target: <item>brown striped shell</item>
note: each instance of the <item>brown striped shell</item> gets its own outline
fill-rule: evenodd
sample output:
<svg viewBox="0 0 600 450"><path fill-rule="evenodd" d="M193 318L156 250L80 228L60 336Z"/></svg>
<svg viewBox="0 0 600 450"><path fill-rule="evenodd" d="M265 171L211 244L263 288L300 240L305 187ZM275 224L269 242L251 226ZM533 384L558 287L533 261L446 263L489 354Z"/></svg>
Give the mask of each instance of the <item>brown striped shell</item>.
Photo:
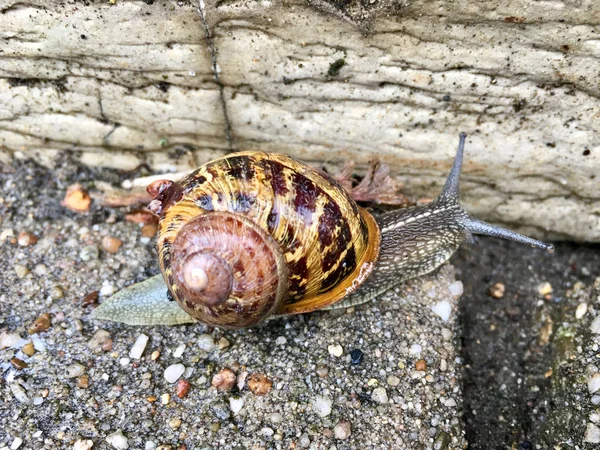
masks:
<svg viewBox="0 0 600 450"><path fill-rule="evenodd" d="M292 314L312 311L334 303L355 290L368 276L379 254L380 236L378 227L371 215L356 205L344 189L325 174L284 155L242 151L204 164L180 183L161 181L151 184L147 190L155 198L149 207L160 216L158 246L161 270L173 297L190 315L207 324L228 328L239 328L256 324L271 314Z"/></svg>

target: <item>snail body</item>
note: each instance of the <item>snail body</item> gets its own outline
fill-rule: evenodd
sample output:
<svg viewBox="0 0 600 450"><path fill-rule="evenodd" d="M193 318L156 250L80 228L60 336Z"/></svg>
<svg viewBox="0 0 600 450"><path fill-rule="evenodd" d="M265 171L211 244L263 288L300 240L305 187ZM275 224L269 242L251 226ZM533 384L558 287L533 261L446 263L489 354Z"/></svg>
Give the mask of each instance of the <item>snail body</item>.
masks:
<svg viewBox="0 0 600 450"><path fill-rule="evenodd" d="M469 217L458 202L458 185L465 137L462 133L459 148L451 173L440 196L431 204L388 212L376 218L360 207L340 185L324 173L284 155L258 152L244 152L228 155L200 167L181 182L159 181L149 185L148 192L155 198L148 207L160 217L157 247L162 275L120 291L93 312L95 318L141 325L164 324L169 325L197 321L225 328L241 328L255 325L273 315L285 315L363 303L405 280L430 272L445 262L459 246L473 234L487 234L514 240L549 250L552 246ZM167 288L174 301L168 301Z"/></svg>

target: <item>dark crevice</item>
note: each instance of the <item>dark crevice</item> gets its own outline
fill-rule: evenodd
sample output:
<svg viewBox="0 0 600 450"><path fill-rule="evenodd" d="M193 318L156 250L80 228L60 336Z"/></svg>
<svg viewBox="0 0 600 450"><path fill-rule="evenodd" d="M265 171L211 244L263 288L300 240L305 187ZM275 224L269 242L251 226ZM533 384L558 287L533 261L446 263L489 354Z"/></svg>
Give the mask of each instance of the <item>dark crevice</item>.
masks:
<svg viewBox="0 0 600 450"><path fill-rule="evenodd" d="M213 77L218 87L223 113L225 124L225 133L228 143L228 147L230 152L236 151L236 147L233 138L231 124L228 116L228 112L225 98L224 85L221 83L220 76L218 69L217 58L217 50L214 44L213 37L206 19L203 0L199 0L197 8L199 14L203 25L206 37L207 43L211 52Z"/></svg>

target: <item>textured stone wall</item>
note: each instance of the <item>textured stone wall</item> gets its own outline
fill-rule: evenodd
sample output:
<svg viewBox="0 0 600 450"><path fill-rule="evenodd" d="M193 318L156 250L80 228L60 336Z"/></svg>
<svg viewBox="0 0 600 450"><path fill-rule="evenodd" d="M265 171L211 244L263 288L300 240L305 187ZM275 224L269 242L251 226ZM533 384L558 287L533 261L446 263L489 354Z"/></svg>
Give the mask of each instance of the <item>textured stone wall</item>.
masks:
<svg viewBox="0 0 600 450"><path fill-rule="evenodd" d="M145 161L158 170L184 170L224 152L241 149L281 151L312 162L338 166L349 159L356 162L359 173L374 156L386 162L413 196L433 196L439 189L453 157L459 131L469 132L462 196L468 210L482 218L540 236L600 241L600 98L600 3L591 0L574 2L521 0L456 2L438 1L389 2L213 1L198 3L156 1L152 3L118 1L114 3L4 2L0 8L0 160L32 156L50 166L65 149L87 164L132 168Z"/></svg>

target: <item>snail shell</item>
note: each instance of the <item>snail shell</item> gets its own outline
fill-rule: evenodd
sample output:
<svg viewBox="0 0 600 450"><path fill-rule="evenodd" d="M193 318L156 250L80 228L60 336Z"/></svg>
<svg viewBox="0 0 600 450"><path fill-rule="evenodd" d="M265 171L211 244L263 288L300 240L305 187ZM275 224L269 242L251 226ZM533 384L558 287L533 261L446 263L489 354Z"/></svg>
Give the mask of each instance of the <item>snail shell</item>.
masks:
<svg viewBox="0 0 600 450"><path fill-rule="evenodd" d="M345 190L325 174L285 155L250 152L241 152L213 161L199 168L180 183L160 181L149 186L149 192L156 197L149 207L160 215L158 249L161 269L172 296L187 313L204 323L227 328L247 327L255 324L272 314L291 314L312 311L330 305L355 290L371 271L378 256L380 245L380 232L373 217L353 201Z"/></svg>

